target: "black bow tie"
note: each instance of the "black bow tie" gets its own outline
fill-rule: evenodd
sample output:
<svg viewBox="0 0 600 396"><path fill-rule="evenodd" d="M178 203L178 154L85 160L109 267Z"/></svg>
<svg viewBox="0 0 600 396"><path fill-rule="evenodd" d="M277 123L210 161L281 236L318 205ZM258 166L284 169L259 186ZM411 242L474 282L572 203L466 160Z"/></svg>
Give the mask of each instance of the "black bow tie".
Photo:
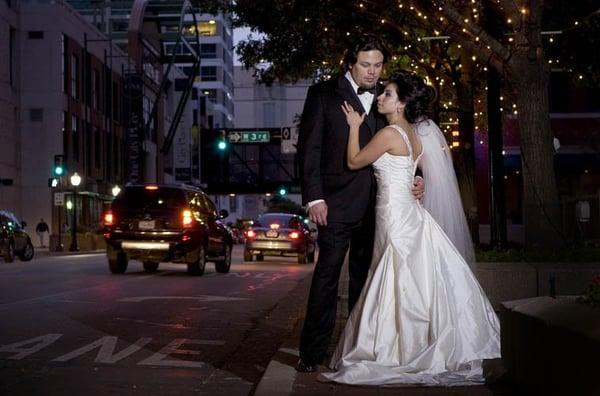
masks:
<svg viewBox="0 0 600 396"><path fill-rule="evenodd" d="M360 95L366 92L368 92L372 94L375 94L376 92L376 87L374 86L371 88L358 87L357 91L357 95Z"/></svg>

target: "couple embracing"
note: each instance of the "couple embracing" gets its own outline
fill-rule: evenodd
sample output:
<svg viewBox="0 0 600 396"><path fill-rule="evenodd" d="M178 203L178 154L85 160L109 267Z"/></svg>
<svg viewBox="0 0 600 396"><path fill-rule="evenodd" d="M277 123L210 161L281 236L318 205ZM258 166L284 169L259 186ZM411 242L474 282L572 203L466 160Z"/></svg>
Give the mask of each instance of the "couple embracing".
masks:
<svg viewBox="0 0 600 396"><path fill-rule="evenodd" d="M483 383L482 360L500 358L499 321L491 305L469 267L474 257L448 148L438 127L427 118L435 93L421 78L407 71L398 71L383 87L377 83L389 53L377 38L368 36L358 39L348 50L344 59L346 75L314 85L309 89L300 125L299 146L302 174L302 195L311 219L318 225L319 258L315 267L300 344L300 359L296 368L299 372L314 372L324 359L335 324L338 283L343 262L348 252L350 316L330 363L333 372L323 374L328 380L351 384L374 385L414 384L435 386L470 385ZM423 178L415 175L418 167L422 168Z"/></svg>

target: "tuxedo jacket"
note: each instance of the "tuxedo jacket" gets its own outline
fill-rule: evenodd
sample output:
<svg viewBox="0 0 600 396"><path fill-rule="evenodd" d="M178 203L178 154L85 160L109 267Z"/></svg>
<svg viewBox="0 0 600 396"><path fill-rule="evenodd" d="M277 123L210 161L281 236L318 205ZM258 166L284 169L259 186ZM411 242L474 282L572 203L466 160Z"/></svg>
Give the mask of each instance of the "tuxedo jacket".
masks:
<svg viewBox="0 0 600 396"><path fill-rule="evenodd" d="M362 105L352 86L345 76L314 84L309 88L302 115L299 132L298 149L301 171L301 188L303 204L319 199L324 199L328 206L328 221L343 222L353 222L363 218L367 209L372 205L375 197L375 183L372 169L370 166L357 170L350 170L347 166L346 153L349 130L345 115L341 107L345 100L357 111L364 112ZM364 147L375 133L387 124L385 118L377 112L376 93L370 111L360 127L359 134L360 148ZM378 89L382 90L378 84Z"/></svg>

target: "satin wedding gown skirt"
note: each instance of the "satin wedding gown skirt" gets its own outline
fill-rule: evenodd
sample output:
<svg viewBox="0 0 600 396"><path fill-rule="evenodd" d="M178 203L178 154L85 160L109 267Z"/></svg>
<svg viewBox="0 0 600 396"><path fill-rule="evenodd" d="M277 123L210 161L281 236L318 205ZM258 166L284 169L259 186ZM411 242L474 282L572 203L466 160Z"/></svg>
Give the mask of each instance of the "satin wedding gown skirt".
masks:
<svg viewBox="0 0 600 396"><path fill-rule="evenodd" d="M475 385L484 382L481 364L483 359L500 358L499 321L484 292L463 258L436 222L413 196L410 190L418 159L414 161L411 149L410 156L394 156L386 153L373 164L378 185L376 208L376 229L373 259L367 281L359 299L349 318L330 365L335 372L323 374L327 379L341 383L371 385L390 385L413 384L429 386ZM407 136L399 127L395 127L407 143L410 148Z"/></svg>

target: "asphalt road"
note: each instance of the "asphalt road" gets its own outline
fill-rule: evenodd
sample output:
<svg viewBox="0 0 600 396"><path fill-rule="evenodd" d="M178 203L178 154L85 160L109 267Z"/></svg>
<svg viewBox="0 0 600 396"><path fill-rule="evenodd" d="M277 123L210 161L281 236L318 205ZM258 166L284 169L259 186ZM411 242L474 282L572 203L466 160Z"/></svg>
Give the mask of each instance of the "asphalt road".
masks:
<svg viewBox="0 0 600 396"><path fill-rule="evenodd" d="M104 254L86 254L57 256L39 255L31 262L0 263L0 394L5 395L228 395L251 395L270 359L291 330L304 306L313 265L298 265L293 258L268 258L262 263L243 263L241 246L235 246L231 273L218 274L210 262L203 277L189 276L184 265L163 263L155 274L145 274L141 263L132 261L125 275L110 275Z"/></svg>

